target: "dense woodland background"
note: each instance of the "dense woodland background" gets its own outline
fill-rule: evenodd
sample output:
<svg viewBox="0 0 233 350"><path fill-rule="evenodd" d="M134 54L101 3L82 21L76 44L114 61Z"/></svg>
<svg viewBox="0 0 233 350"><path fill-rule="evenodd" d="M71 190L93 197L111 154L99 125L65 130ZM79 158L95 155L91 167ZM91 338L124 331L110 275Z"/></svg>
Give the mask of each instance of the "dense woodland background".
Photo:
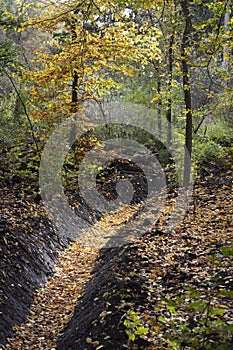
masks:
<svg viewBox="0 0 233 350"><path fill-rule="evenodd" d="M0 0L0 181L2 189L3 207L0 230L2 307L3 321L0 342L5 343L7 337L13 335L13 325L24 321L32 302L35 290L44 283L52 272L59 251L67 247L69 241L62 241L52 227L41 201L38 178L41 155L49 137L59 124L67 118L80 121L83 106L91 102L101 111L110 102L147 108L156 133L168 148L161 147L145 133L139 134L142 145L156 152L169 180L169 206L176 195L177 181L168 149L176 151L182 159L182 184L186 188L191 181L191 172L195 179L193 198L187 216L174 236L161 237L166 214L143 241L123 248L101 253L94 270L95 289L88 285L83 297L90 315L95 297L102 301L97 304L90 321L79 304L64 337L57 342L60 349L76 349L75 331L77 315L82 315L86 326L80 329L80 349L122 348L137 349L232 349L232 210L230 204L232 200L233 40L233 7L231 1L171 0L146 1L142 0L131 1L123 0L58 1ZM79 201L78 209L87 221L94 222L102 216L84 205L76 183L79 164L85 155L98 141L98 132L90 135L86 134L72 146L64 164L63 177L66 192L72 205ZM114 197L116 182L101 189L106 198ZM165 256L172 266L161 263L163 274L158 268L158 262L154 257L155 252ZM101 321L91 334L87 325L101 314ZM8 349L33 349L20 342L20 336L17 343ZM102 275L101 263L114 273ZM179 266L193 260L193 264L182 270ZM115 335L111 324L120 329ZM138 196L133 204L140 202L142 198ZM158 246L163 246L164 252L158 252ZM176 143L177 137L182 141L182 145ZM127 283L127 271L131 278ZM14 315L14 307L19 309ZM132 129L129 138L134 136Z"/></svg>

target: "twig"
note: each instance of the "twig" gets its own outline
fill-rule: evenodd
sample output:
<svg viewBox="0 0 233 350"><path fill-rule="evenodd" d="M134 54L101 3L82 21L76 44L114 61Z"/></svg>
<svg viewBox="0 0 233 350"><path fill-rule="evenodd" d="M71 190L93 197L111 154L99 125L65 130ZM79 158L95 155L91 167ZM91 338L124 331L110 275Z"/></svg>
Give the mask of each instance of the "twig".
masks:
<svg viewBox="0 0 233 350"><path fill-rule="evenodd" d="M25 103L22 98L20 93L13 79L4 67L3 66L3 70L10 81L19 99L22 104L24 112L29 123L31 132L32 138L35 144L38 155L41 160L40 152L37 141L34 134L34 130L32 122L28 113L27 110Z"/></svg>

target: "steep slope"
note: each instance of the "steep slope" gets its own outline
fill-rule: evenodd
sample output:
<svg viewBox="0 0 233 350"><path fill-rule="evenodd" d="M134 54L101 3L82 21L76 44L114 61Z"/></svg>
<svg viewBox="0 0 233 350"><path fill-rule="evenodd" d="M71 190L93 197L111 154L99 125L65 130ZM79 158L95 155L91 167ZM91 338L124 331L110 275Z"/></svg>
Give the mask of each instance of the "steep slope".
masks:
<svg viewBox="0 0 233 350"><path fill-rule="evenodd" d="M48 277L52 273L54 265L60 250L64 249L65 243L60 240L50 223L41 204L35 203L36 199L34 194L26 195L24 193L25 185L20 177L16 177L2 184L1 195L0 256L0 343L5 343L6 338L13 335L13 325L21 323L24 321L32 302L35 290L44 284Z"/></svg>

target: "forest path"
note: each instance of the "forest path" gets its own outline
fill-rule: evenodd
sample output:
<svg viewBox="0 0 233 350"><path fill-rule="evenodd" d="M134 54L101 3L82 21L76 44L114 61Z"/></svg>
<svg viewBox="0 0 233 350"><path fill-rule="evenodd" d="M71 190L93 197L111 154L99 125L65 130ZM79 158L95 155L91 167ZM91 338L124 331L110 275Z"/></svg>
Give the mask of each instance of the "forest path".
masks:
<svg viewBox="0 0 233 350"><path fill-rule="evenodd" d="M144 250L136 245L136 253L140 255L140 251L146 256L151 265L146 276L144 269L135 272L136 276L142 272L150 291L153 285L153 291L164 291L169 294L168 286L172 283L171 278L175 278L175 282L182 288L191 284L196 287L211 276L221 276L225 278L221 282L221 288L229 288L222 283L230 284L232 273L231 256L223 256L221 247L229 247L232 242L232 171L227 174L222 174L214 179L210 177L196 187L194 194L195 200L187 215L174 232L169 236L148 237L148 242L139 243L146 246ZM116 230L134 215L134 209L126 210L115 216L107 215L94 226L94 233L86 236L86 244L81 245L78 241L71 244L61 255L57 262L54 273L50 280L36 293L32 307L25 323L15 327L16 333L14 338L10 339L6 346L0 349L21 350L37 349L50 350L56 350L58 338L64 331L67 324L74 314L76 305L83 295L86 283L91 280L93 271L100 248L91 247L107 234L113 235ZM228 302L226 317L227 323L231 318L231 301L220 297L214 301L217 306ZM209 291L209 287L205 290L200 290L200 295L206 296ZM151 298L148 302L151 306L151 300L156 300L157 295L151 294ZM225 185L221 176L227 177L228 185ZM219 264L212 263L215 256L219 259ZM164 285L161 284L165 275ZM85 335L85 339L88 339L89 335ZM179 273L182 278L179 282ZM160 230L163 231L162 222ZM115 327L111 332L116 332ZM183 279L185 275L188 281ZM177 266L181 267L176 271ZM164 218L166 222L166 212ZM140 289L144 288L140 284Z"/></svg>
<svg viewBox="0 0 233 350"><path fill-rule="evenodd" d="M25 323L15 326L15 337L8 340L8 344L0 349L20 350L31 349L36 349L51 350L56 348L56 343L64 328L71 318L74 312L75 307L84 290L86 284L91 278L92 271L95 265L100 248L92 245L101 246L101 240L105 235L109 236L114 234L115 226L118 228L131 218L135 209L131 206L126 206L128 207L114 215L107 215L93 226L93 231L88 235L83 234L83 246L78 240L70 245L60 256L57 262L53 275L43 287L36 292L30 311Z"/></svg>

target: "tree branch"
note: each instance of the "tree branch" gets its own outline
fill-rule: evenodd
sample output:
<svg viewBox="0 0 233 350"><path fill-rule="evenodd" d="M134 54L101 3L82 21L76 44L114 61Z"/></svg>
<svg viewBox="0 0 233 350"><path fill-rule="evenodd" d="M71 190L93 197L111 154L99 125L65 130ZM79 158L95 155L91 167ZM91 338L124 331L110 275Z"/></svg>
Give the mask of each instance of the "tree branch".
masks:
<svg viewBox="0 0 233 350"><path fill-rule="evenodd" d="M10 81L21 103L23 107L24 112L29 123L31 132L32 138L35 144L38 155L41 160L40 152L36 138L35 138L33 125L28 113L27 110L25 103L22 98L20 93L13 79L6 69L3 66L3 70L6 75Z"/></svg>

